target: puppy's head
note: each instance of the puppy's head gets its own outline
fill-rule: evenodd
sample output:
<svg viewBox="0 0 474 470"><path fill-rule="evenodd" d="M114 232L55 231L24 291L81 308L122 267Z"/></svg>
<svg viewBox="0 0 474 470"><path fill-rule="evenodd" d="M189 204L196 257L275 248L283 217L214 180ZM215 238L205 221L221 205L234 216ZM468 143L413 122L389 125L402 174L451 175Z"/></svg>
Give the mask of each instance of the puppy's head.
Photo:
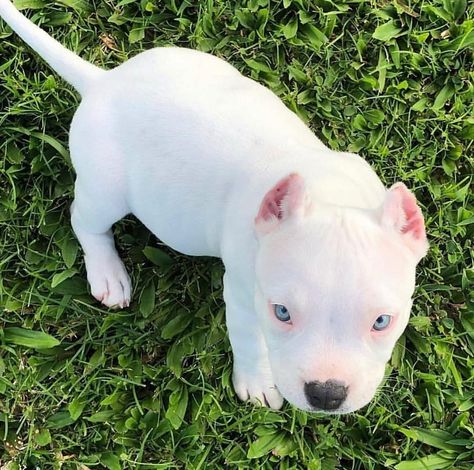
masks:
<svg viewBox="0 0 474 470"><path fill-rule="evenodd" d="M398 339L407 325L415 282L415 266L426 253L427 245L423 217L414 197L403 184L398 183L387 191L384 203L375 211L324 205L310 199L305 189L304 178L291 173L266 194L255 221L259 245L256 267L256 306L267 344L272 372L278 389L287 400L301 409L337 413L351 412L367 404L372 398L384 375L384 368Z"/></svg>

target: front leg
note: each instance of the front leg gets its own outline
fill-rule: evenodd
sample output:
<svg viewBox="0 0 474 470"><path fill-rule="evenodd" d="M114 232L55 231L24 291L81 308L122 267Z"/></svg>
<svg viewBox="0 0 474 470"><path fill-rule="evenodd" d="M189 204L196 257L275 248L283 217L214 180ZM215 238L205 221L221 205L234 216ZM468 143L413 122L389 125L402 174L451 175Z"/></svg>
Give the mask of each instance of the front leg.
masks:
<svg viewBox="0 0 474 470"><path fill-rule="evenodd" d="M267 406L276 409L282 408L283 399L274 382L270 366L265 340L258 321L257 315L253 306L253 292L247 292L245 287L234 280L227 272L224 278L224 298L226 305L226 321L233 352L234 361L233 370L233 382L235 391L240 399Z"/></svg>

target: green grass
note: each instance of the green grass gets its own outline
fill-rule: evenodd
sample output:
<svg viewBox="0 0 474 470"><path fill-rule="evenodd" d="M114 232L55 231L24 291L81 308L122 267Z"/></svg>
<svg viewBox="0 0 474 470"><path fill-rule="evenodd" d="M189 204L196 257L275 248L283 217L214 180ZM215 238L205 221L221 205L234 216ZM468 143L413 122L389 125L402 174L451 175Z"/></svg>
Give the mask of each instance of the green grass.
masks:
<svg viewBox="0 0 474 470"><path fill-rule="evenodd" d="M274 90L332 148L360 152L374 167L387 185L401 179L415 191L425 214L432 249L420 266L412 320L395 350L382 390L368 407L352 415L330 418L303 413L286 404L280 413L238 402L231 387L231 352L225 329L221 261L184 257L161 245L137 220L130 218L116 225L117 242L134 282L133 304L126 311L108 311L96 303L87 292L83 261L68 220L74 176L67 154L68 127L79 97L1 22L0 27L0 270L0 469L174 468L351 469L392 468L403 470L456 468L468 470L474 467L474 341L473 252L474 216L473 193L474 7L463 0L263 0L151 1L18 0L29 16L60 41L96 64L109 68L152 46L174 44L201 49L225 58L243 72ZM18 327L47 333L61 342L48 344L49 337L19 335Z"/></svg>

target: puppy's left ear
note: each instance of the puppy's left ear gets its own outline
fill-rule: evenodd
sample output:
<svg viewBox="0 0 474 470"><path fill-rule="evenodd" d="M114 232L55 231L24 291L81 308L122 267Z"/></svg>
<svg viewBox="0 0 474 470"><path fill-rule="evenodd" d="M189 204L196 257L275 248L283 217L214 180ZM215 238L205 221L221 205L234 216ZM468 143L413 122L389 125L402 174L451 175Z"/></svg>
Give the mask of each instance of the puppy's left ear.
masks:
<svg viewBox="0 0 474 470"><path fill-rule="evenodd" d="M255 219L256 230L259 235L263 235L272 231L278 227L285 221L291 218L299 218L303 217L308 206L308 202L306 196L304 178L296 173L292 173L277 182L274 187L267 192L262 201L257 215Z"/></svg>
<svg viewBox="0 0 474 470"><path fill-rule="evenodd" d="M415 197L403 183L396 183L388 190L382 209L382 226L388 229L394 230L399 233L404 243L413 253L417 259L418 263L426 254L429 246L427 240L425 229L424 219Z"/></svg>

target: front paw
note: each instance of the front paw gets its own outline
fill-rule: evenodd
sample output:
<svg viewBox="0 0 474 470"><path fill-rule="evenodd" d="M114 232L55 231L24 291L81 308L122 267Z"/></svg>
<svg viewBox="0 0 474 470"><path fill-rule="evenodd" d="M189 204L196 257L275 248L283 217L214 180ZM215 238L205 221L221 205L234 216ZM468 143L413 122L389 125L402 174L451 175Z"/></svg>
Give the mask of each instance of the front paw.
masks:
<svg viewBox="0 0 474 470"><path fill-rule="evenodd" d="M234 365L233 376L233 382L235 391L239 398L244 401L249 401L256 404L269 407L273 409L280 409L283 403L283 398L274 383L270 370L260 370L257 368L254 370L250 370L244 367Z"/></svg>
<svg viewBox="0 0 474 470"><path fill-rule="evenodd" d="M104 305L111 308L124 308L129 306L131 294L131 285L129 276L122 262L114 251L107 256L92 258L86 257L87 278L91 288L92 295Z"/></svg>

